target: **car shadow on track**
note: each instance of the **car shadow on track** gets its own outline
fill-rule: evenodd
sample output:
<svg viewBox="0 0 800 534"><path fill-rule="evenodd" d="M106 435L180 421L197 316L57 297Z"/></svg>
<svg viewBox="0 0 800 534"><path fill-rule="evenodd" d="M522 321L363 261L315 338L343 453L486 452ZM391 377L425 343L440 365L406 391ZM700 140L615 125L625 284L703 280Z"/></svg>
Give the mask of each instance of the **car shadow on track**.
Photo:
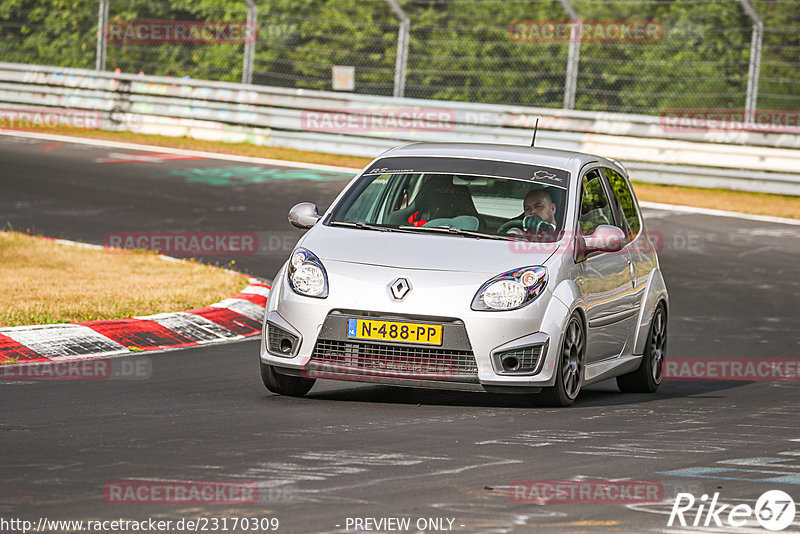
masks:
<svg viewBox="0 0 800 534"><path fill-rule="evenodd" d="M539 407L532 395L465 392L372 385L352 387L336 384L333 389L327 389L316 392L312 390L307 396L307 400L374 403L385 403L405 405L424 405L521 408ZM652 394L643 394L621 393L612 379L586 388L580 394L574 405L578 407L633 405L686 397L703 398L726 398L729 390L749 384L749 382L699 382L695 381L687 382L670 381L663 383L657 392Z"/></svg>

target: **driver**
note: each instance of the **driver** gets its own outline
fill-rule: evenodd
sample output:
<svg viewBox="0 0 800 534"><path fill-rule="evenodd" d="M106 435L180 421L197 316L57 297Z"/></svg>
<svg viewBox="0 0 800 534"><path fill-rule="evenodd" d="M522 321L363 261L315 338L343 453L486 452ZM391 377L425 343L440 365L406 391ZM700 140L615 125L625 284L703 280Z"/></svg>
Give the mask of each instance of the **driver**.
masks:
<svg viewBox="0 0 800 534"><path fill-rule="evenodd" d="M528 192L523 201L523 214L519 217L511 220L502 225L498 233L518 234L525 230L537 234L544 232L553 232L556 228L556 224L555 215L557 207L548 188L537 188Z"/></svg>
<svg viewBox="0 0 800 534"><path fill-rule="evenodd" d="M556 205L548 188L541 189L532 189L525 197L523 203L525 219L523 225L525 229L538 230L540 229L533 226L538 226L533 219L530 220L527 218L535 216L541 220L552 225L552 228L541 228L553 230L556 226L555 216L556 210Z"/></svg>

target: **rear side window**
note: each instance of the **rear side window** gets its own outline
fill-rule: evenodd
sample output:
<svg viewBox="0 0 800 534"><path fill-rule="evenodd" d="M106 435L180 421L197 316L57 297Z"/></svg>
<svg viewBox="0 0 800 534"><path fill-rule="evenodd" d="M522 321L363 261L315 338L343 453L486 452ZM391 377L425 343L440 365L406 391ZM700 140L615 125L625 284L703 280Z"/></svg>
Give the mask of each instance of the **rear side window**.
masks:
<svg viewBox="0 0 800 534"><path fill-rule="evenodd" d="M639 232L641 227L641 223L636 208L631 189L627 182L621 174L609 168L605 168L604 172L613 191L615 198L620 211L624 216L626 221L629 233L629 240L633 239Z"/></svg>

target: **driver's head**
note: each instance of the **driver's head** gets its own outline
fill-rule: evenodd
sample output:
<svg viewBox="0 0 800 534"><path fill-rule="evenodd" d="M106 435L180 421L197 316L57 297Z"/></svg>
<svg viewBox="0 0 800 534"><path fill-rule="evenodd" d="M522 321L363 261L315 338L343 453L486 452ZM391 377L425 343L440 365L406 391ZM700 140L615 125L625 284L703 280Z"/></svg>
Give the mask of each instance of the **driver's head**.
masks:
<svg viewBox="0 0 800 534"><path fill-rule="evenodd" d="M525 216L536 215L545 221L555 226L556 224L555 218L556 206L548 189L536 189L529 192L525 197L523 206Z"/></svg>

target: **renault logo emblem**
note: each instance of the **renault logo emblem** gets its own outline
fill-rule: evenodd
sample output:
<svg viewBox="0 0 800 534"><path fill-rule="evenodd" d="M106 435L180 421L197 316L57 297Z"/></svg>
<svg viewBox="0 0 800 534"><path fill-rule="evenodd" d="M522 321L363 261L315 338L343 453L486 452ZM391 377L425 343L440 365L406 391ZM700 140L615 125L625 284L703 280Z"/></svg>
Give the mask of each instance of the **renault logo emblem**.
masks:
<svg viewBox="0 0 800 534"><path fill-rule="evenodd" d="M410 291L411 287L407 279L401 277L396 279L391 283L389 287L393 296L396 300L402 300L406 294Z"/></svg>

